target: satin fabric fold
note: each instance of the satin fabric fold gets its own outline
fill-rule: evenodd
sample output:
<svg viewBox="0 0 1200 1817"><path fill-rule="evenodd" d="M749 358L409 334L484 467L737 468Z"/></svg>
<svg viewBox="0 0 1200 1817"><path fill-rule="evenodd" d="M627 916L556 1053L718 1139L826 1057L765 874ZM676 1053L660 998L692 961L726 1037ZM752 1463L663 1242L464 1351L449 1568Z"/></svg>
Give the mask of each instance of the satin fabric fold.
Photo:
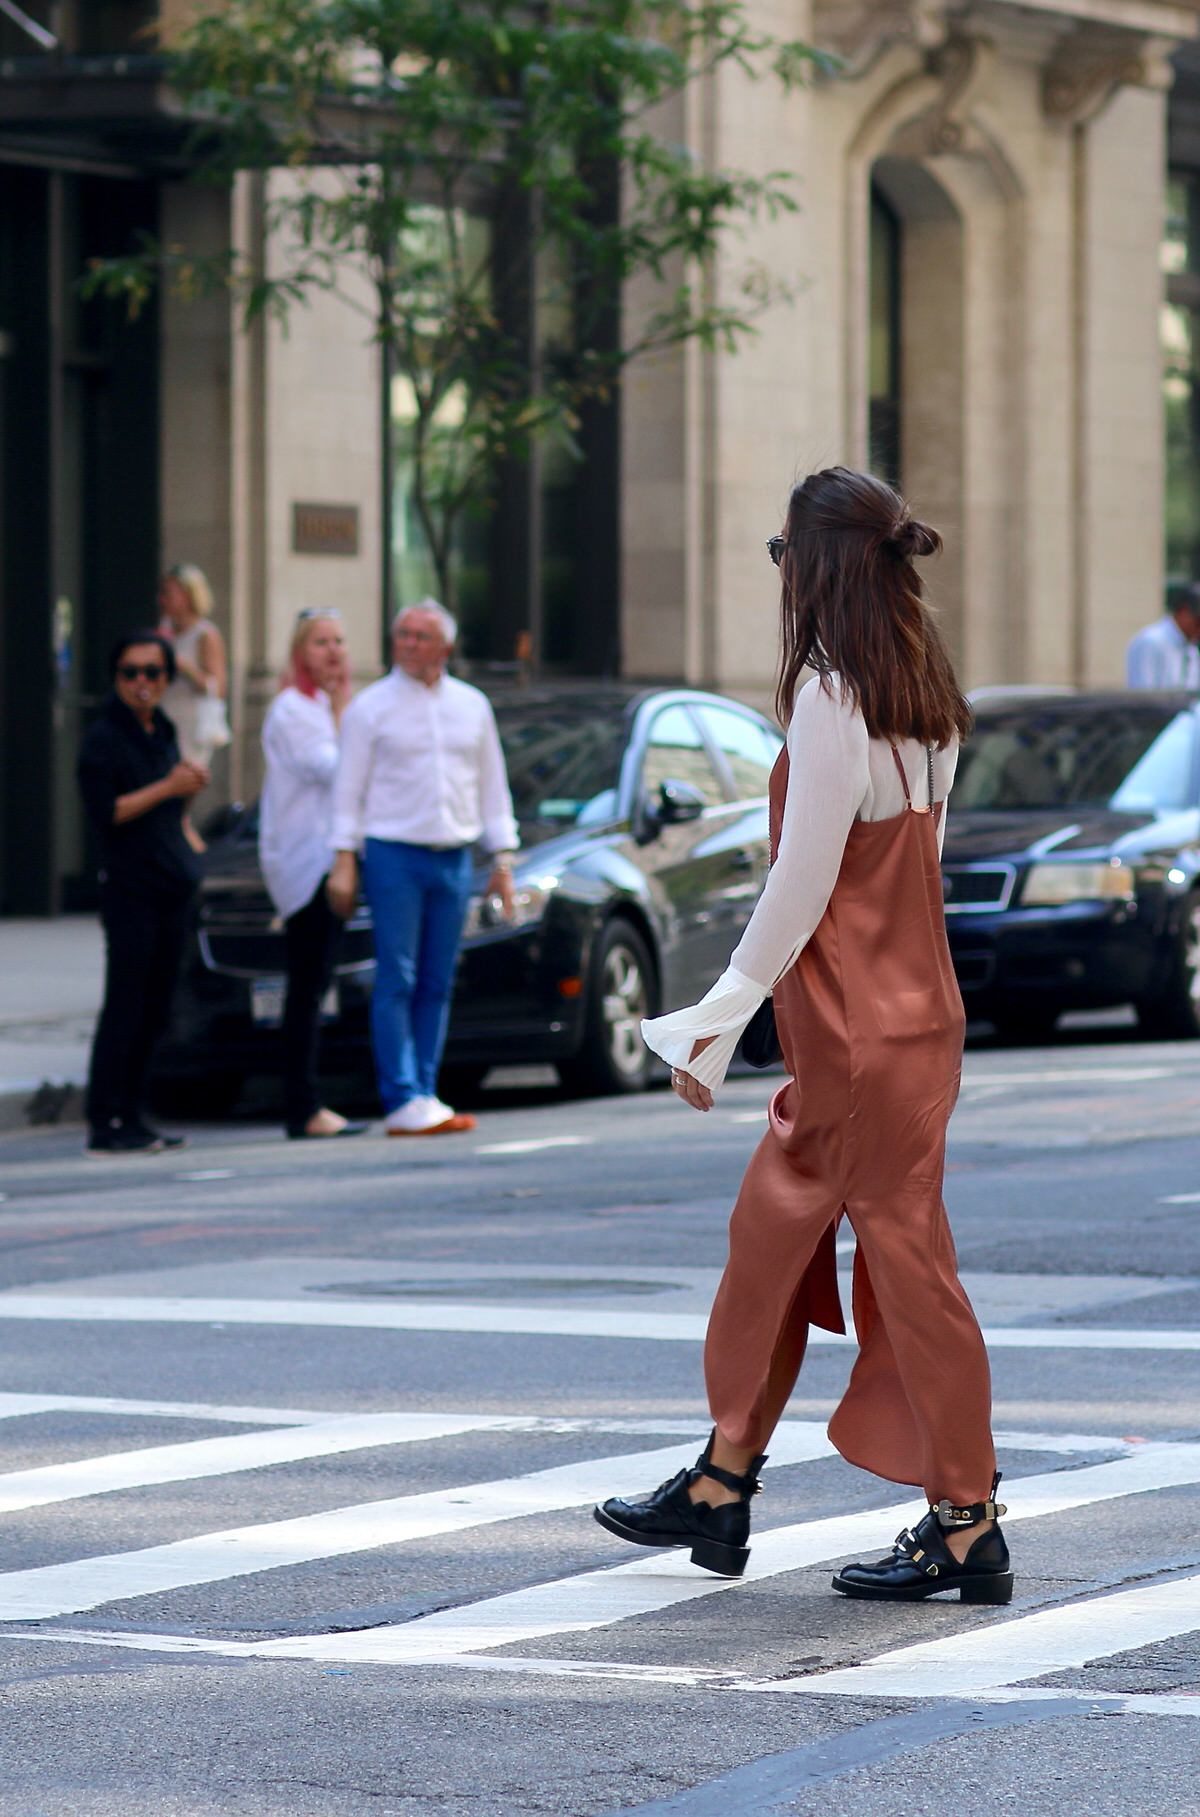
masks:
<svg viewBox="0 0 1200 1817"><path fill-rule="evenodd" d="M846 1459L891 1481L922 1486L932 1500L976 1501L988 1495L996 1461L990 1431L990 1374L982 1335L962 1285L942 1195L946 1133L959 1085L965 1019L945 936L936 815L910 807L892 819L854 824L827 912L797 961L775 987L776 1018L790 1079L773 1095L767 1131L747 1170L731 1220L729 1261L713 1307L705 1350L705 1372L713 1420L730 1443L762 1451L795 1385L811 1326L845 1330L836 1277L835 1235L843 1215L857 1236L853 1303L860 1354L829 1429L832 1441ZM782 753L771 780L772 837L777 840L787 782L787 752Z"/></svg>

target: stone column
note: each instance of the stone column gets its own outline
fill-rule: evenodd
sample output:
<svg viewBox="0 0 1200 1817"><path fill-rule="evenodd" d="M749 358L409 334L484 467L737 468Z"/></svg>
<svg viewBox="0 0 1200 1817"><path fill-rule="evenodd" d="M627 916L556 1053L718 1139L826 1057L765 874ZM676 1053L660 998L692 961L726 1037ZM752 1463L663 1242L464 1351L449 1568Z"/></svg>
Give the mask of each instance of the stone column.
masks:
<svg viewBox="0 0 1200 1817"><path fill-rule="evenodd" d="M1076 277L1078 302L1076 456L1078 479L1075 680L1090 686L1120 683L1127 638L1162 611L1164 466L1159 321L1162 293L1159 253L1163 225L1165 170L1165 95L1149 87L1120 89L1098 117L1076 130Z"/></svg>

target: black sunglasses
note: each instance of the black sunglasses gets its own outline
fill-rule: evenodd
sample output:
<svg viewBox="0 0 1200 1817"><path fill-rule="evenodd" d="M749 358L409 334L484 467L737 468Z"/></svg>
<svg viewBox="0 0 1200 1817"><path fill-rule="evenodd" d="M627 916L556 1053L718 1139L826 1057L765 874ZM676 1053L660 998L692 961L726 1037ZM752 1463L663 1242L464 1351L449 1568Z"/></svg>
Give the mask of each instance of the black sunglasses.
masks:
<svg viewBox="0 0 1200 1817"><path fill-rule="evenodd" d="M128 682L132 682L142 677L151 682L161 680L165 674L165 666L158 664L149 663L144 665L130 664L121 664L118 668L117 672L120 678Z"/></svg>
<svg viewBox="0 0 1200 1817"><path fill-rule="evenodd" d="M783 554L788 546L788 542L785 536L777 534L767 539L766 546L772 561L776 566L780 566Z"/></svg>

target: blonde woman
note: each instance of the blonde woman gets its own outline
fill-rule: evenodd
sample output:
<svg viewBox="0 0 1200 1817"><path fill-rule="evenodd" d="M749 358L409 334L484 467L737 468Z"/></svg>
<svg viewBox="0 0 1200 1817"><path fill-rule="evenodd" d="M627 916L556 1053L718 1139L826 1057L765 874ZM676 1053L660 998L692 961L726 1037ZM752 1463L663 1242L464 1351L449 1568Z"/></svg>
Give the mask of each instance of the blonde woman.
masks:
<svg viewBox="0 0 1200 1817"><path fill-rule="evenodd" d="M212 622L213 596L204 572L192 564L180 564L167 570L160 583L158 601L162 616L161 632L170 639L175 657L176 677L167 691L164 708L175 726L181 751L187 760L209 764L214 751L231 740L225 706L228 689L227 657L221 633Z"/></svg>
<svg viewBox="0 0 1200 1817"><path fill-rule="evenodd" d="M290 1140L360 1135L367 1127L321 1105L317 1073L320 1003L330 981L341 923L328 904L325 886L332 860L333 785L338 763L340 720L352 694L346 648L340 613L319 609L300 612L292 637L287 670L265 720L262 738L266 767L260 810L259 850L264 882L286 929L287 983L283 1028L285 1119Z"/></svg>

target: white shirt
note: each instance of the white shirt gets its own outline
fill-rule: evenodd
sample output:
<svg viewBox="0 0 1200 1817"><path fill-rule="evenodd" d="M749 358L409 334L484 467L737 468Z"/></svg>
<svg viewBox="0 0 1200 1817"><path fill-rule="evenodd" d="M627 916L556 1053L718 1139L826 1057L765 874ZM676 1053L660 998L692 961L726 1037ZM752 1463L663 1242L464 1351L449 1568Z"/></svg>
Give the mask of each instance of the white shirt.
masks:
<svg viewBox="0 0 1200 1817"><path fill-rule="evenodd" d="M286 919L309 902L332 864L333 784L338 762L338 730L328 696L321 691L312 699L293 686L279 692L267 713L261 738L267 767L260 805L259 850L264 882L279 913Z"/></svg>
<svg viewBox="0 0 1200 1817"><path fill-rule="evenodd" d="M837 677L832 678L830 695L814 676L797 695L788 731L789 779L777 855L761 897L725 972L699 1004L641 1023L646 1044L672 1066L683 1068L714 1091L721 1082L746 1025L777 980L793 965L825 914L839 873L847 839L855 820L884 821L906 810L904 793L888 741L869 737L860 711L842 699ZM897 743L914 805L925 806L928 790L925 748L910 738ZM934 751L934 801L944 801L952 785L959 747L955 739L944 751ZM694 1041L716 1037L695 1061L689 1059ZM944 838L945 813L938 827L939 849Z"/></svg>
<svg viewBox="0 0 1200 1817"><path fill-rule="evenodd" d="M491 706L481 691L446 674L430 687L397 669L362 691L342 717L341 759L335 789L333 841L336 850L357 850L365 838L405 842L440 849L462 848L482 839L490 852L514 850L519 843L503 756Z"/></svg>
<svg viewBox="0 0 1200 1817"><path fill-rule="evenodd" d="M1173 616L1168 615L1139 631L1128 644L1126 655L1126 681L1129 688L1176 688L1200 689L1200 649L1185 637Z"/></svg>

